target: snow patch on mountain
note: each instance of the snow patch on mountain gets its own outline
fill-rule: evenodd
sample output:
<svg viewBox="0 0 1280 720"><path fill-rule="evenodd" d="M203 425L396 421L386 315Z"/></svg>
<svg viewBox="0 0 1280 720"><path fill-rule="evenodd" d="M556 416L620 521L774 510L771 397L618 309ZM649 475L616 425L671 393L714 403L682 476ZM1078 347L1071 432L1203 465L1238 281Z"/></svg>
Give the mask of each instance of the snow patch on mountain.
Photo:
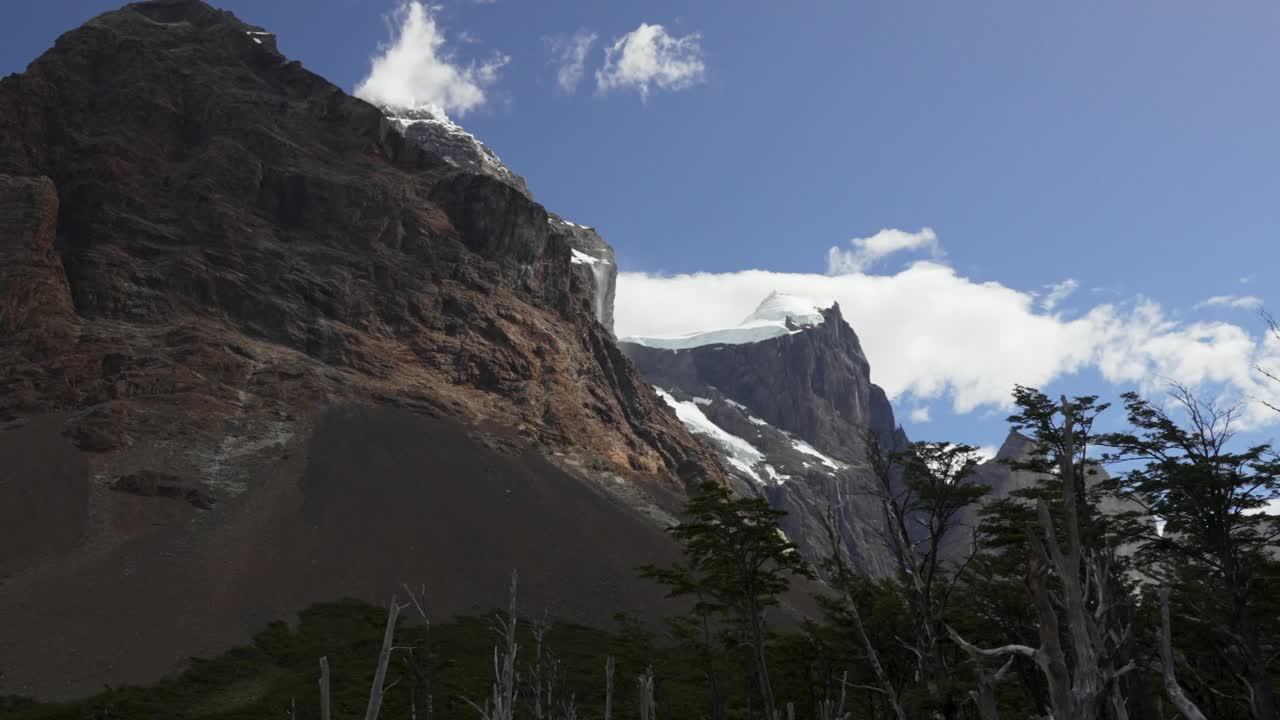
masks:
<svg viewBox="0 0 1280 720"><path fill-rule="evenodd" d="M570 261L575 264L587 264L591 265L602 264L610 265L609 261L600 258L596 258L581 251L576 249L571 249L572 256Z"/></svg>
<svg viewBox="0 0 1280 720"><path fill-rule="evenodd" d="M724 453L725 460L732 468L758 484L767 484L756 468L761 465L769 483L776 484L791 478L764 463L765 455L749 442L742 438L728 433L713 422L704 414L697 401L680 401L663 389L655 387L655 392L675 411L678 418L693 434L701 436L707 439Z"/></svg>
<svg viewBox="0 0 1280 720"><path fill-rule="evenodd" d="M804 441L793 438L793 446L798 452L815 457L822 462L822 464L833 470L841 470L841 464L819 451L815 448Z"/></svg>
<svg viewBox="0 0 1280 720"><path fill-rule="evenodd" d="M801 297L774 291L765 298L757 308L736 327L711 330L675 336L655 337L627 337L622 340L650 347L678 350L716 344L749 344L800 332L806 328L821 325L825 321L820 308L812 301Z"/></svg>

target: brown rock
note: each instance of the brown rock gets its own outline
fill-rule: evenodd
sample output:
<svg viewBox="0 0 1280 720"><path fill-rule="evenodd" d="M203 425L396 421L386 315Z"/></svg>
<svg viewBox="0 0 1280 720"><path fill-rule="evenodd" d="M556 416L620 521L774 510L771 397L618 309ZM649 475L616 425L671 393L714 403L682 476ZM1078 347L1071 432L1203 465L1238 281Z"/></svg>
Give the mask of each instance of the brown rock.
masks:
<svg viewBox="0 0 1280 720"><path fill-rule="evenodd" d="M0 427L20 426L23 442L0 442L0 467L13 466L29 446L70 452L74 466L34 496L28 521L0 526L0 546L25 548L0 590L0 663L8 673L0 690L64 698L112 684L150 681L189 658L245 641L262 625L316 601L352 595L381 600L404 581L437 583L451 594L441 613L480 611L502 600L490 592L514 565L534 578L534 602L565 600L566 616L594 621L636 602L654 616L661 592L641 590L632 568L670 554L653 504L676 504L687 483L724 477L717 461L652 393L597 320L594 287L571 268L568 233L552 226L543 207L504 183L463 171L399 135L382 113L280 55L271 36L197 0L152 0L108 13L65 35L22 74L0 80L0 392ZM206 512L139 499L128 492L220 501ZM44 523L60 529L50 541L12 545ZM527 505L506 504L507 491L533 494ZM114 493L87 478L119 478ZM338 423L334 408L360 408ZM70 451L61 433L89 452ZM481 430L502 443L477 443ZM368 441L341 442L343 431Z"/></svg>

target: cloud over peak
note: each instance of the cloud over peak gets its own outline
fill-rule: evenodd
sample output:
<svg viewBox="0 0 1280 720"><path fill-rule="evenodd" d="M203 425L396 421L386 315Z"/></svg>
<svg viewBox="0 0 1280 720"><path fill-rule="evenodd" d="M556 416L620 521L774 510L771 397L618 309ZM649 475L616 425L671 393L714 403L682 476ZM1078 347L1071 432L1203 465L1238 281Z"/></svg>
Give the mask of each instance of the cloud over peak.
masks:
<svg viewBox="0 0 1280 720"><path fill-rule="evenodd" d="M851 249L845 250L838 247L829 248L827 256L827 274L838 275L863 272L867 270L879 260L899 252L926 249L936 258L940 253L936 234L932 228L926 227L917 232L912 233L897 229L886 228L869 237L861 238L854 238L849 241Z"/></svg>
<svg viewBox="0 0 1280 720"><path fill-rule="evenodd" d="M498 53L482 63L460 64L447 45L445 33L432 15L432 8L417 0L413 0L400 5L388 19L393 35L391 43L379 47L379 54L373 58L370 72L355 88L354 94L370 103L398 107L434 106L460 117L484 104L487 99L486 90L497 80L499 71L510 59Z"/></svg>
<svg viewBox="0 0 1280 720"><path fill-rule="evenodd" d="M597 92L603 94L616 89L635 89L645 100L654 89L673 91L685 89L705 80L706 70L699 32L679 37L671 36L662 25L643 23L634 30L621 36L606 48L603 66L596 73Z"/></svg>
<svg viewBox="0 0 1280 720"><path fill-rule="evenodd" d="M1008 408L1015 384L1040 387L1077 372L1092 370L1106 382L1134 386L1151 395L1160 392L1169 380L1238 399L1257 399L1280 406L1280 383L1270 382L1257 368L1280 371L1280 339L1231 323L1181 320L1154 301L1140 297L1124 302L1099 304L1068 316L1053 312L1076 283L1068 280L1053 286L1045 297L995 282L970 280L938 260L920 260L892 274L872 274L859 270L892 252L937 247L935 233L888 230L854 242L851 250L834 249L839 261L827 263L834 274L780 273L760 270L674 275L622 273L617 286L616 321L619 336L660 337L733 326L771 291L806 295L825 307L835 300L859 336L871 365L874 380L894 399L909 398L913 422L926 422L930 401L949 398L953 411L964 414L980 408ZM1241 418L1242 428L1280 423L1280 414L1252 401Z"/></svg>

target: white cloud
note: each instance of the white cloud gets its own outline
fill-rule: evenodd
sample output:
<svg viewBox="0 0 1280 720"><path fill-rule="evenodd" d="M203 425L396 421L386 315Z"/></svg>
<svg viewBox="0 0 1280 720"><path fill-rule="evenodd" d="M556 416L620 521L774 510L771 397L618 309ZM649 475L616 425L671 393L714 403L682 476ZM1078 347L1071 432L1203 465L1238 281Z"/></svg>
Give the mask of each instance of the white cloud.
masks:
<svg viewBox="0 0 1280 720"><path fill-rule="evenodd" d="M1079 283L1073 279L1068 279L1061 282L1048 286L1050 292L1042 299L1040 304L1041 308L1047 312L1053 311L1055 307L1072 294L1078 289Z"/></svg>
<svg viewBox="0 0 1280 720"><path fill-rule="evenodd" d="M917 423L926 423L930 421L930 409L926 406L922 406L912 409L909 416L911 421Z"/></svg>
<svg viewBox="0 0 1280 720"><path fill-rule="evenodd" d="M1069 320L1038 308L1035 295L994 282L977 282L936 261L920 261L894 274L794 274L754 270L721 274L703 273L667 276L623 272L617 289L616 322L619 336L667 336L734 326L773 290L808 297L825 306L837 300L846 319L858 334L871 364L873 378L895 401L907 395L918 405L946 397L959 414L982 408L1008 408L1014 384L1043 387L1063 376L1087 369L1096 370L1107 382L1131 385L1154 397L1171 380L1237 399L1261 399L1280 405L1280 384L1265 380L1256 366L1280 371L1280 339L1223 322L1187 322L1171 319L1160 305L1146 299L1100 304ZM1280 415L1251 402L1242 418L1242 429L1280 422Z"/></svg>
<svg viewBox="0 0 1280 720"><path fill-rule="evenodd" d="M1206 307L1218 307L1232 309L1240 309L1256 311L1262 309L1264 304L1261 298L1254 296L1221 295L1208 298L1196 306L1197 308Z"/></svg>
<svg viewBox="0 0 1280 720"><path fill-rule="evenodd" d="M849 242L853 249L843 250L835 246L828 250L827 265L829 274L838 275L864 272L881 259L898 252L928 249L935 258L941 253L936 234L931 228L926 227L915 233L911 233L896 229L882 229L871 237L853 238Z"/></svg>
<svg viewBox="0 0 1280 720"><path fill-rule="evenodd" d="M557 86L562 93L570 94L575 91L583 76L586 58L598 38L597 34L584 29L568 37L547 38L546 43L552 55L552 61L558 66L557 75Z"/></svg>
<svg viewBox="0 0 1280 720"><path fill-rule="evenodd" d="M992 460L996 457L998 450L995 446L989 445L984 445L982 446L976 447L974 452L978 457L980 462L984 462Z"/></svg>
<svg viewBox="0 0 1280 720"><path fill-rule="evenodd" d="M597 92L603 94L615 89L636 89L644 100L654 87L661 90L683 90L705 80L706 67L701 46L701 34L694 33L680 37L669 35L663 26L642 23L637 29L621 36L605 49L604 65L596 72Z"/></svg>
<svg viewBox="0 0 1280 720"><path fill-rule="evenodd" d="M401 5L389 19L393 35L391 43L379 47L380 54L373 58L370 74L357 85L354 94L371 103L398 107L433 106L460 117L484 104L487 99L486 89L496 81L500 70L510 59L500 53L480 64L460 65L447 46L444 32L432 15L433 8L414 0Z"/></svg>

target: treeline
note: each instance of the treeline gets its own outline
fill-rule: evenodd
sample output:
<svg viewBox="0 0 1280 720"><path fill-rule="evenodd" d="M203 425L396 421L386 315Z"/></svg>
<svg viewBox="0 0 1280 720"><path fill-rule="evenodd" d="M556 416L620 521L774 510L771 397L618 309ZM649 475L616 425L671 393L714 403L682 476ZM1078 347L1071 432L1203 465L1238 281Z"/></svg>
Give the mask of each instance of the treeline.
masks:
<svg viewBox="0 0 1280 720"><path fill-rule="evenodd" d="M903 720L1027 718L1134 720L1182 718L1277 720L1274 690L1280 671L1280 520L1260 511L1280 494L1280 462L1270 445L1240 446L1232 440L1238 409L1204 401L1179 387L1162 407L1131 394L1123 396L1124 431L1095 432L1096 421L1109 407L1090 396L1055 402L1034 389L1017 388L1011 425L1032 440L1033 450L1010 464L1035 480L1004 498L987 500L974 447L927 441L891 453L866 437L866 458L876 485L832 500L825 558L809 564L777 527L781 514L761 498L735 497L719 486L704 486L671 534L684 551L680 563L638 571L668 588L674 602L663 632L623 616L614 632L556 623L519 607L514 575L508 609L488 619L466 618L433 624L424 591L405 588L386 610L350 601L304 611L296 629L276 622L246 647L206 661L152 687L111 689L82 702L53 706L0 697L0 718L221 718L569 720L686 720ZM872 503L884 511L878 535L897 563L895 576L876 580L853 573L836 520L839 502ZM779 608L818 587L817 608Z"/></svg>
<svg viewBox="0 0 1280 720"><path fill-rule="evenodd" d="M685 562L672 568L648 568L646 573L694 601L691 614L671 621L676 634L702 658L707 698L704 716L717 720L739 714L771 720L795 715L794 699L773 690L770 677L770 650L764 610L778 602L791 577L820 575L830 591L820 598L824 618L803 628L827 671L822 697L806 702L805 716L891 719L1026 718L1133 720L1184 718L1276 720L1275 687L1280 670L1280 519L1262 510L1280 495L1280 460L1269 443L1243 447L1233 441L1239 406L1222 407L1175 386L1163 406L1124 394L1125 430L1096 433L1095 422L1108 407L1092 395L1054 402L1035 389L1017 388L1012 426L1033 441L1030 452L1008 463L1034 480L1007 496L986 501L974 447L930 442L887 453L868 435L866 456L877 486L842 501L877 503L885 512L881 536L897 563L896 577L876 581L852 573L834 519L828 519L829 555L814 569L775 531L778 514L759 499L735 499L712 486L690 502L688 518L672 532L685 550ZM727 703L719 677L741 671L744 654L752 674L748 697Z"/></svg>

